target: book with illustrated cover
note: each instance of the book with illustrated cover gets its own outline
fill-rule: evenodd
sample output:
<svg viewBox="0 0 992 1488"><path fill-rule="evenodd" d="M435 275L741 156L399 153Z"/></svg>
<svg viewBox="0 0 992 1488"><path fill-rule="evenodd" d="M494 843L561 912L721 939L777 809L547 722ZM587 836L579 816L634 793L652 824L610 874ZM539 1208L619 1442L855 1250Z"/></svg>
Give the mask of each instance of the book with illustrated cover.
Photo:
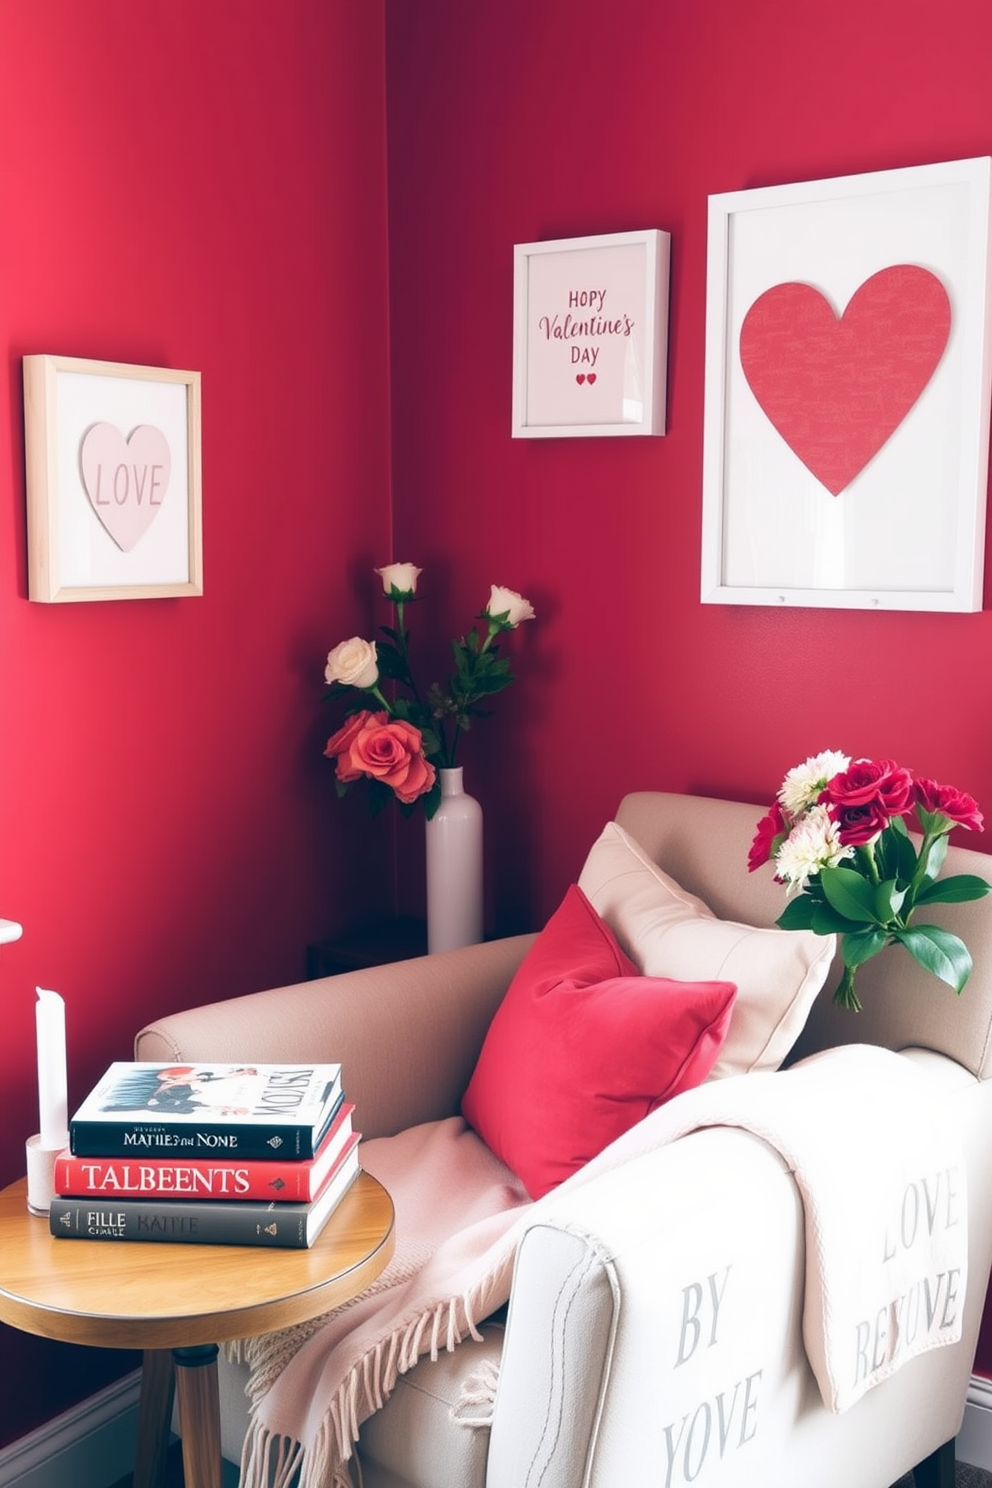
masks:
<svg viewBox="0 0 992 1488"><path fill-rule="evenodd" d="M343 1097L339 1063L230 1065L217 1062L172 1065L156 1062L114 1062L76 1111L69 1123L70 1151L75 1157L160 1156L175 1158L222 1156L227 1158L309 1160L317 1153Z"/></svg>
<svg viewBox="0 0 992 1488"><path fill-rule="evenodd" d="M66 1239L263 1246L278 1248L310 1248L361 1170L358 1134L353 1132L343 1153L315 1199L308 1204L230 1200L137 1199L54 1197L48 1210L51 1235Z"/></svg>
<svg viewBox="0 0 992 1488"><path fill-rule="evenodd" d="M154 1154L147 1157L76 1157L67 1149L56 1157L53 1176L55 1193L61 1197L132 1198L163 1198L191 1200L262 1200L289 1203L309 1203L317 1194L351 1138L353 1105L344 1102L338 1108L329 1130L313 1160L242 1160L223 1157L162 1158Z"/></svg>

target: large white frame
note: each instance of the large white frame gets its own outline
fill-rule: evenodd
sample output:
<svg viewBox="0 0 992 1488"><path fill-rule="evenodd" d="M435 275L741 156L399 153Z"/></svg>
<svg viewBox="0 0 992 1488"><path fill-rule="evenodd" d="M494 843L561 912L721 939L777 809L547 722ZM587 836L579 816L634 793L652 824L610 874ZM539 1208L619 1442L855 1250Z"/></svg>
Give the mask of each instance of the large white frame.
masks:
<svg viewBox="0 0 992 1488"><path fill-rule="evenodd" d="M653 229L514 245L514 342L511 434L516 438L665 434L667 339L670 233Z"/></svg>
<svg viewBox="0 0 992 1488"><path fill-rule="evenodd" d="M704 603L954 611L981 610L987 494L990 384L989 156L980 158L724 194L709 197L701 598ZM895 264L919 264L941 279L951 303L951 327L945 350L927 386L894 433L845 490L834 497L799 460L761 410L744 376L739 349L742 322L756 298L772 287L795 281L815 286L841 316L854 293L873 273Z"/></svg>

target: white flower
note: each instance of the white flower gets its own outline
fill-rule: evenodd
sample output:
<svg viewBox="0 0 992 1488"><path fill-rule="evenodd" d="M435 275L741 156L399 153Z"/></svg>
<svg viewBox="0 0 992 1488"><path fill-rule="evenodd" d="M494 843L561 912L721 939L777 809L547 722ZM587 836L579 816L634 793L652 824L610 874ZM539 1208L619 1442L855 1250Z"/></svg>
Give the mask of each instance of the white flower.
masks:
<svg viewBox="0 0 992 1488"><path fill-rule="evenodd" d="M776 876L787 884L789 893L800 892L806 888L810 878L816 876L824 867L836 867L843 860L853 855L853 848L840 843L838 825L833 822L825 806L814 804L793 828L775 856Z"/></svg>
<svg viewBox="0 0 992 1488"><path fill-rule="evenodd" d="M522 622L535 618L535 612L530 602L514 591L504 587L493 585L485 613L491 618L505 616L505 624L510 628L515 628Z"/></svg>
<svg viewBox="0 0 992 1488"><path fill-rule="evenodd" d="M849 757L837 751L824 751L788 771L778 792L778 800L790 817L797 817L814 805L827 782L836 775L847 770L851 763Z"/></svg>
<svg viewBox="0 0 992 1488"><path fill-rule="evenodd" d="M423 570L411 563L392 563L374 571L382 578L383 592L389 597L392 588L404 595L415 594L417 585L417 579Z"/></svg>
<svg viewBox="0 0 992 1488"><path fill-rule="evenodd" d="M379 676L375 643L356 636L337 645L328 655L325 670L325 679L328 685L337 682L343 685L363 689L369 689L375 686Z"/></svg>

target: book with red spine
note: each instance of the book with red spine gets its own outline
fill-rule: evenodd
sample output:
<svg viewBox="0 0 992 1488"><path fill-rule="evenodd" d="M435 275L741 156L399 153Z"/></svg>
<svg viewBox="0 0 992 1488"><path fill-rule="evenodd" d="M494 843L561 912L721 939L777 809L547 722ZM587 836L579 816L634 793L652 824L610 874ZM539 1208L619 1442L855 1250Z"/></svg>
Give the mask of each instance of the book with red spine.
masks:
<svg viewBox="0 0 992 1488"><path fill-rule="evenodd" d="M316 1197L352 1136L352 1103L342 1103L314 1158L301 1160L285 1159L238 1160L221 1156L184 1159L134 1156L122 1157L81 1157L66 1149L55 1159L54 1192L61 1197L116 1199L249 1200L306 1204Z"/></svg>
<svg viewBox="0 0 992 1488"><path fill-rule="evenodd" d="M308 1203L281 1203L268 1200L212 1200L187 1202L181 1199L53 1197L49 1211L49 1230L58 1239L266 1246L280 1248L310 1248L361 1170L358 1133L353 1133L315 1199Z"/></svg>

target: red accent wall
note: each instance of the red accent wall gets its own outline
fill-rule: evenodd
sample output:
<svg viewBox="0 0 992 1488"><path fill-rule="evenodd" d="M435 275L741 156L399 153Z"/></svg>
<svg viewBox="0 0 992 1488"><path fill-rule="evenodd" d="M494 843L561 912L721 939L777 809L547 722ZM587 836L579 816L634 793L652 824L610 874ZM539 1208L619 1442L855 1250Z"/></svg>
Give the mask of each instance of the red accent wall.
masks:
<svg viewBox="0 0 992 1488"><path fill-rule="evenodd" d="M550 913L621 793L638 786L695 790L765 801L788 765L823 747L887 754L972 791L992 814L991 617L700 606L698 600L707 196L713 192L992 153L988 98L992 11L984 0L836 0L827 8L774 0L300 0L174 0L151 11L128 0L0 0L0 310L7 414L0 427L0 912L24 922L24 941L0 951L6 1064L0 1182L22 1172L24 1139L35 1127L33 985L53 986L67 997L71 1098L77 1100L143 1021L161 1012L302 977L304 944L393 901L391 819L369 825L360 798L338 803L322 750L321 669L329 644L378 624L369 569L391 556L425 566L417 635L436 660L499 581L529 594L541 616L512 639L520 678L464 749L469 785L486 807L491 928L532 926ZM20 357L39 351L199 369L203 373L204 598L44 607L27 602ZM652 226L673 233L668 433L663 439L510 440L512 243ZM14 1438L131 1363L0 1331L0 1442ZM422 829L416 821L395 824L400 907L422 904Z"/></svg>
<svg viewBox="0 0 992 1488"><path fill-rule="evenodd" d="M62 992L67 1005L71 1099L78 1100L111 1058L130 1057L132 1034L147 1019L173 1008L304 978L304 946L365 911L388 847L383 827L350 835L322 751L323 660L333 637L368 628L367 570L388 551L390 526L383 13L377 0L175 0L149 7L122 0L4 0L0 7L0 338L4 347L0 467L0 913L24 923L24 939L0 952L4 1050L0 1182L24 1171L23 1140L37 1128L33 1009L36 983ZM195 599L48 605L27 602L21 356L32 351L195 369L202 373L204 597ZM10 1441L135 1360L47 1343L0 1328L0 1441Z"/></svg>
<svg viewBox="0 0 992 1488"><path fill-rule="evenodd" d="M520 589L535 602L540 619L516 637L520 681L465 747L466 782L485 804L491 917L501 929L531 925L549 915L623 791L656 787L768 801L788 766L826 747L889 756L976 794L992 823L992 616L715 606L699 604L707 196L712 193L992 154L989 96L992 11L986 0L834 0L828 7L778 0L496 0L468 5L461 0L386 0L396 558L421 563L450 630L494 580ZM513 243L651 227L672 232L668 432L662 439L510 439ZM992 1373L992 1328L979 1357Z"/></svg>

